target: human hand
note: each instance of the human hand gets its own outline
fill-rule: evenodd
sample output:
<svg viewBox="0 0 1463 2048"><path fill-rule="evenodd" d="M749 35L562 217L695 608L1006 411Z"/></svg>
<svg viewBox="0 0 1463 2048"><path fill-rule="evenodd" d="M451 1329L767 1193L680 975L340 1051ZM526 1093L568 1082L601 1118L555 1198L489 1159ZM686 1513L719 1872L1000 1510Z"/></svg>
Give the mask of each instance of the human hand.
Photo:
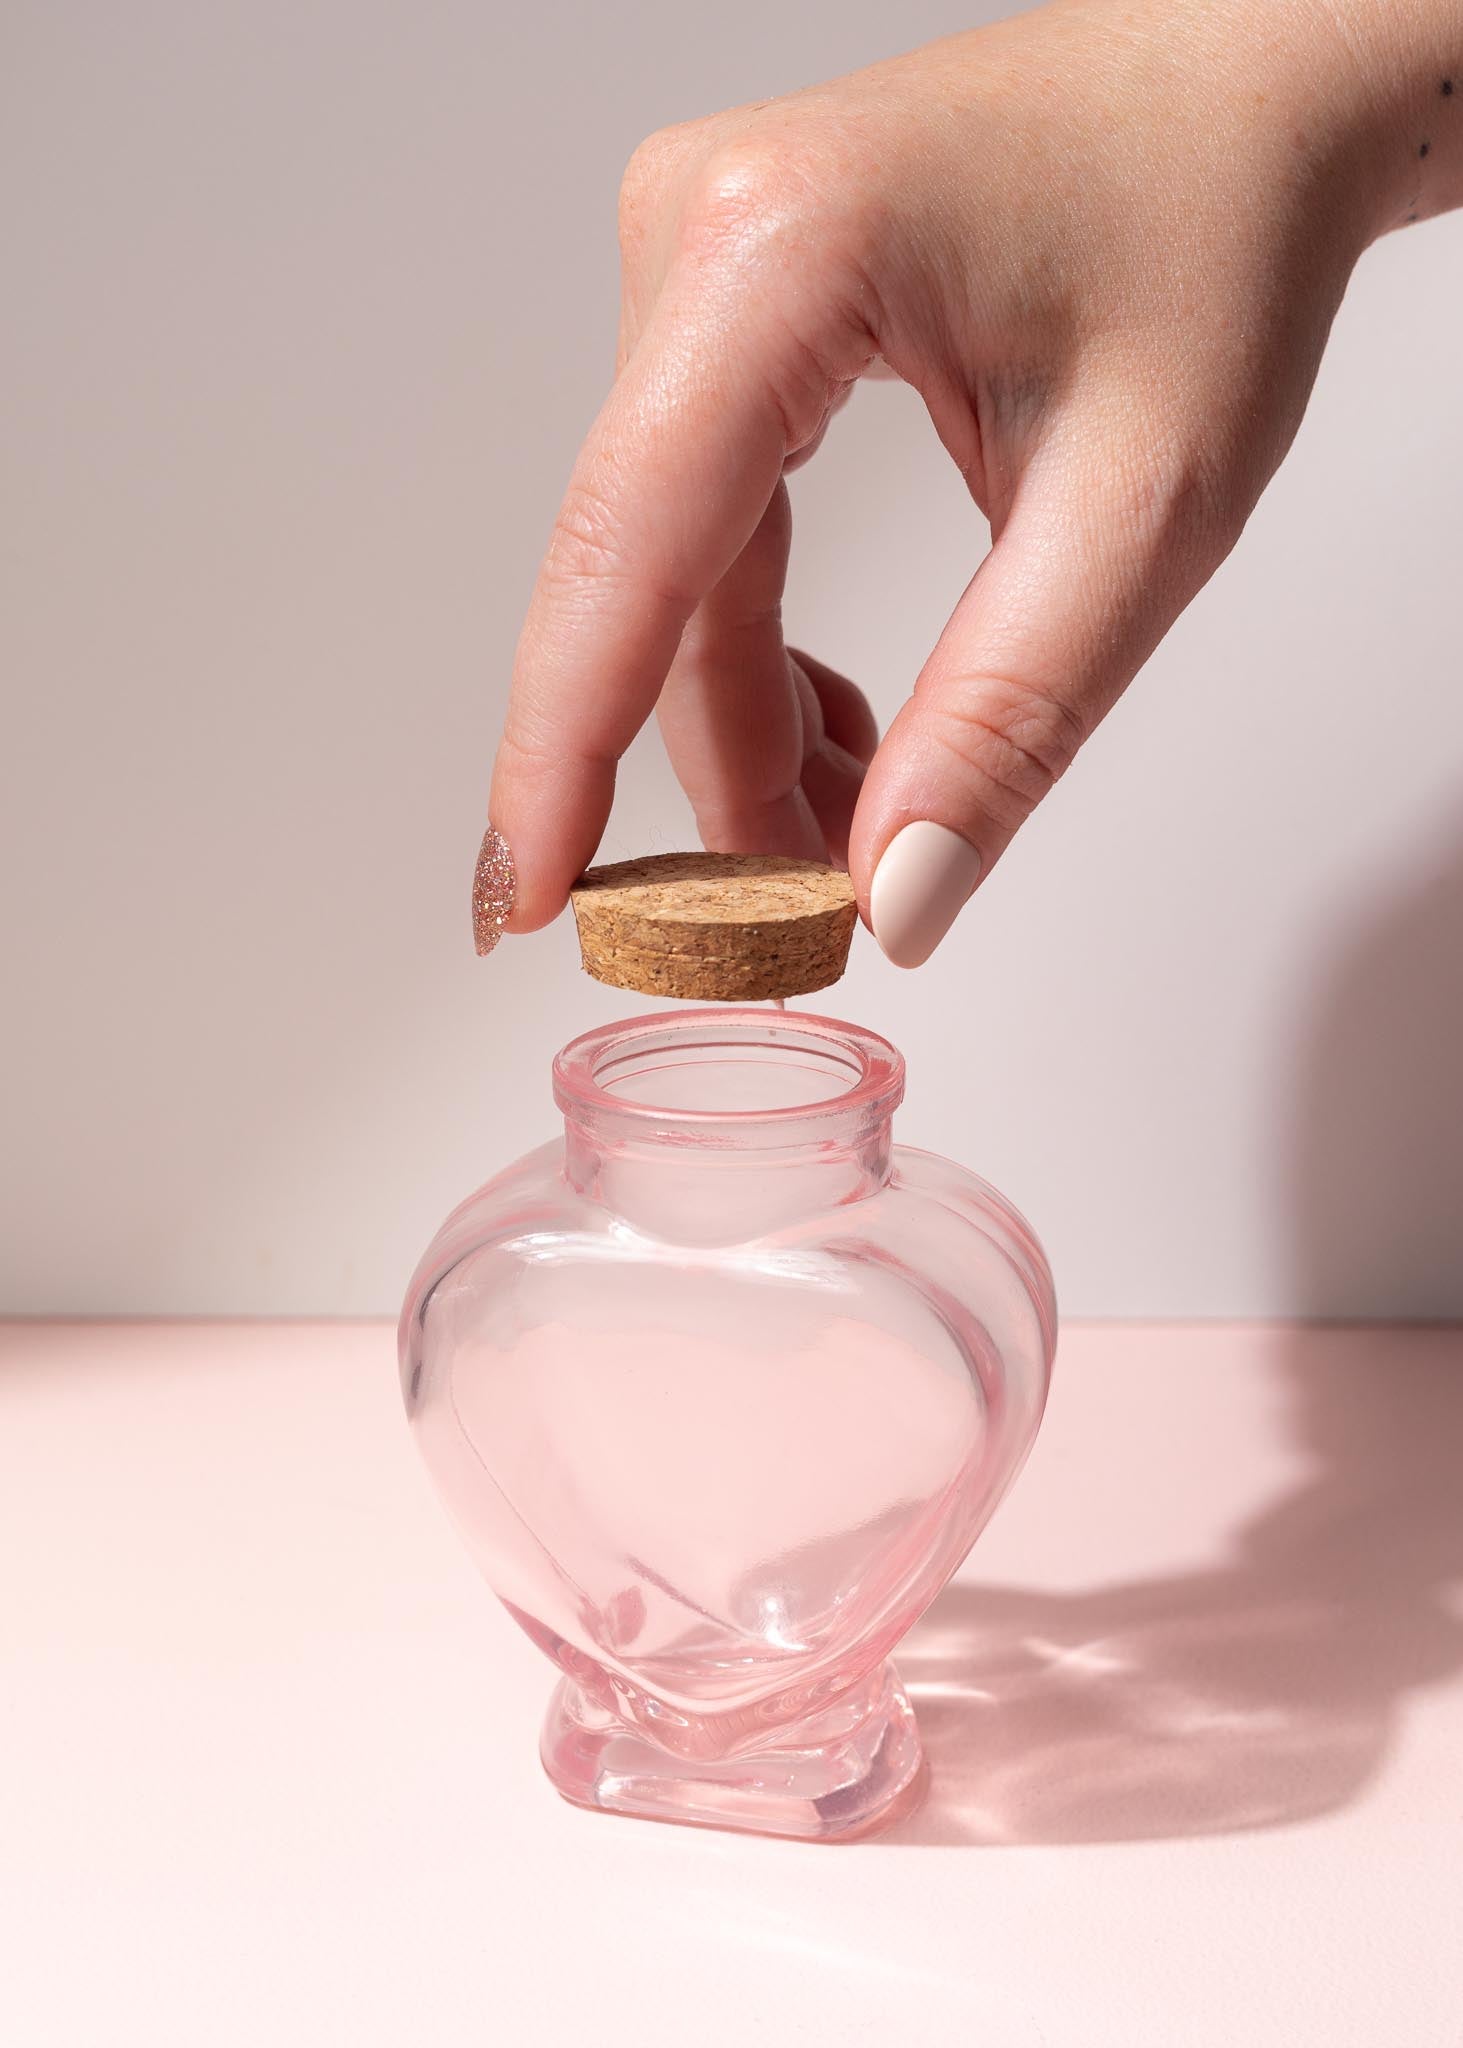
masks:
<svg viewBox="0 0 1463 2048"><path fill-rule="evenodd" d="M494 777L490 812L517 868L510 930L533 930L557 914L605 829L618 759L654 707L707 847L846 859L874 936L900 966L920 963L1175 618L1224 557L1294 435L1353 262L1387 226L1463 200L1463 70L1455 94L1446 51L1463 37L1454 0L1361 0L1341 22L1326 0L1061 0L1061 4L937 44L828 85L664 131L636 152L622 190L623 292L619 376L578 460L530 604ZM785 473L811 455L856 379L885 366L914 386L991 527L992 544L883 742L857 687L784 643L779 610L791 534Z"/></svg>

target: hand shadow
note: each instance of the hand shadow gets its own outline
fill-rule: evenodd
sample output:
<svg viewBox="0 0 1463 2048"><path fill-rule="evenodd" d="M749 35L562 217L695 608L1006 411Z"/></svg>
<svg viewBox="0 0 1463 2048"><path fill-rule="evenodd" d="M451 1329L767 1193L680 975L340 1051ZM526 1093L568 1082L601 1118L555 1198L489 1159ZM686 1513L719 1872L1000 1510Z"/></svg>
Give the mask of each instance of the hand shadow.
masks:
<svg viewBox="0 0 1463 2048"><path fill-rule="evenodd" d="M946 1589L901 1648L897 1663L915 1700L931 1768L928 1798L885 1839L909 1842L1090 1842L1200 1835L1293 1822L1345 1805L1380 1769L1411 1690L1463 1666L1463 1618L1447 1601L1463 1570L1463 1332L1439 1328L1399 1339L1385 1327L1277 1328L1272 1369L1309 1475L1293 1493L1235 1532L1230 1554L1216 1567L1058 1596L963 1584ZM1293 1312L1413 1316L1453 1312L1463 1251L1463 839L1429 859L1410 887L1362 918L1317 999L1296 1058L1285 1166Z"/></svg>

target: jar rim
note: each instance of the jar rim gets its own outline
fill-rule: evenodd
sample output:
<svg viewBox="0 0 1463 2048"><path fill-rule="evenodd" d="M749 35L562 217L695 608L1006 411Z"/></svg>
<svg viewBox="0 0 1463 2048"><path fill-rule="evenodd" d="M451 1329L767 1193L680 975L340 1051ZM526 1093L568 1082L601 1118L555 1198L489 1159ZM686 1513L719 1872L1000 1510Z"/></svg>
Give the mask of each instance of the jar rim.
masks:
<svg viewBox="0 0 1463 2048"><path fill-rule="evenodd" d="M888 1117L904 1095L904 1058L888 1040L864 1027L806 1012L780 1012L762 1007L720 1006L654 1013L599 1026L568 1043L553 1061L554 1099L565 1115L596 1124L612 1122L627 1136L710 1139L722 1135L736 1143L789 1143L806 1136L809 1122L818 1123L820 1137L832 1136L828 1123L864 1128ZM813 1099L748 1108L701 1107L628 1098L606 1082L606 1069L627 1070L638 1057L651 1071L662 1053L668 1066L688 1065L685 1055L725 1047L746 1050L761 1046L774 1062L779 1050L825 1060L830 1078L847 1075L847 1083Z"/></svg>

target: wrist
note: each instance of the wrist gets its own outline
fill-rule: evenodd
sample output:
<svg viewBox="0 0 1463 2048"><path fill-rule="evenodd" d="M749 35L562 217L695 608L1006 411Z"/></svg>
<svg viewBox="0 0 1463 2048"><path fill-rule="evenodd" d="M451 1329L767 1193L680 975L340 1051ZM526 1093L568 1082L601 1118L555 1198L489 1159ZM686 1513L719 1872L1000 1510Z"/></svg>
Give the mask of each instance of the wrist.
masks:
<svg viewBox="0 0 1463 2048"><path fill-rule="evenodd" d="M1162 0L1163 19L1184 22L1190 49L1227 94L1238 96L1242 127L1258 122L1275 146L1287 181L1298 178L1334 219L1353 258L1391 228L1463 205L1463 0L1198 0Z"/></svg>
<svg viewBox="0 0 1463 2048"><path fill-rule="evenodd" d="M1363 247L1395 227L1463 206L1463 0L1295 0L1297 13L1314 17L1316 35L1329 39L1332 53L1328 67L1341 106Z"/></svg>

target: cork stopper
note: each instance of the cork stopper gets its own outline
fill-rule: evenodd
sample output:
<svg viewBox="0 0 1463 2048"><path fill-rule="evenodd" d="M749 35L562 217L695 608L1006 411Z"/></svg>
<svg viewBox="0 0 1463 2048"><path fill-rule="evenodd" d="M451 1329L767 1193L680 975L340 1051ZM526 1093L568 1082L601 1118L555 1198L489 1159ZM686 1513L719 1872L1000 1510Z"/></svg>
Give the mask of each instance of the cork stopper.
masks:
<svg viewBox="0 0 1463 2048"><path fill-rule="evenodd" d="M589 869L570 893L586 972L604 983L653 996L724 1002L752 1002L810 993L837 982L844 971L857 914L853 887L845 874L817 863L782 857L694 852L652 856Z"/></svg>

